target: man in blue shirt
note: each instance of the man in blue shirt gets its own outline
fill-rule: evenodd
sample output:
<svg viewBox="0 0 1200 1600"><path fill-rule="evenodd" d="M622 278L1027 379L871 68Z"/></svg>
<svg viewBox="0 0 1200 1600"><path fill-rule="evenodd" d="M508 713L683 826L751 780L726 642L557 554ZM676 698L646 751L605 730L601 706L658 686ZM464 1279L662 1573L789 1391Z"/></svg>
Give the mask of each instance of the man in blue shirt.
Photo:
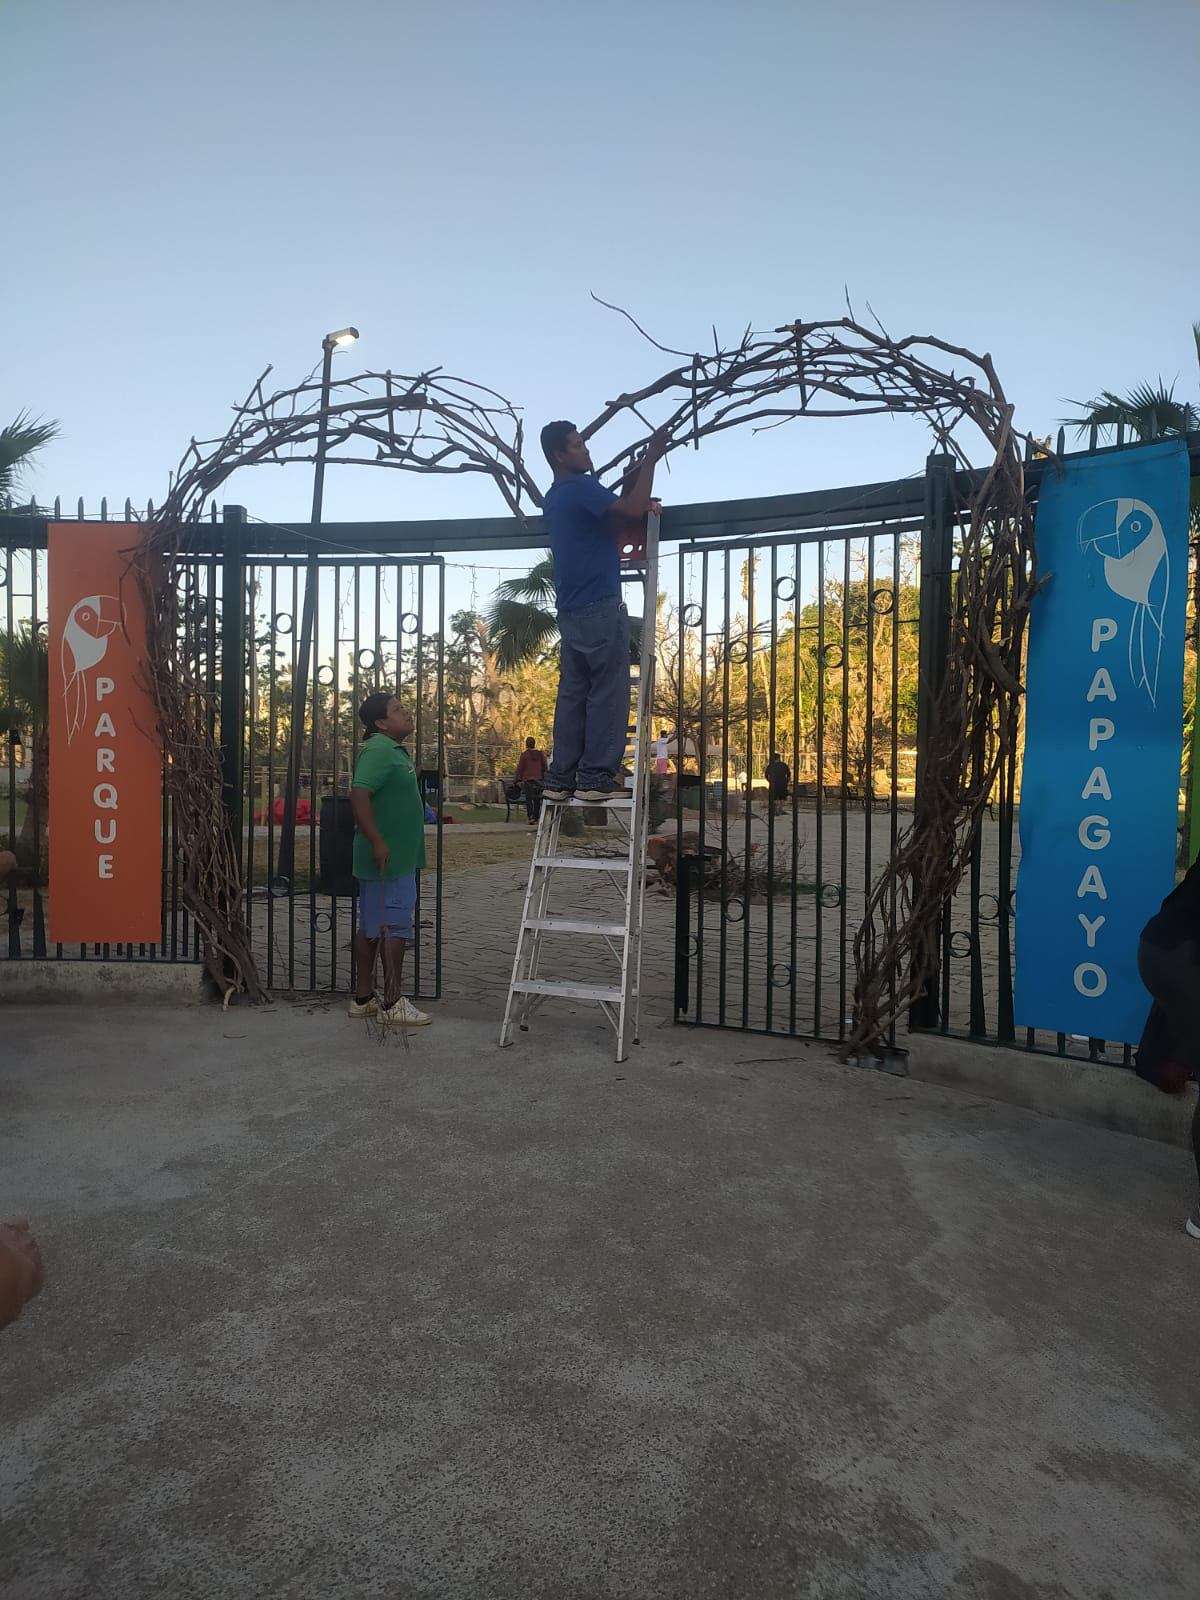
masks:
<svg viewBox="0 0 1200 1600"><path fill-rule="evenodd" d="M666 448L666 436L657 432L620 496L597 481L587 445L571 422L555 420L542 429L541 444L555 477L543 504L543 519L553 554L557 615L560 633L560 678L554 719L552 760L543 791L544 801L562 803L575 794L580 800L599 803L624 791L619 775L626 742L630 696L629 616L621 599L619 539L644 519L652 504L653 471Z"/></svg>

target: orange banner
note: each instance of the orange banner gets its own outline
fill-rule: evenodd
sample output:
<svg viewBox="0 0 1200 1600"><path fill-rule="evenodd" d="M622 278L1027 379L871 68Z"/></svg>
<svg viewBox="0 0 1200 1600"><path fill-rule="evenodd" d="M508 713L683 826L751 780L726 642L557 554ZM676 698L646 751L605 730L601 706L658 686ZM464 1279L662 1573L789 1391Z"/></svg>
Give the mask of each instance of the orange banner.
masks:
<svg viewBox="0 0 1200 1600"><path fill-rule="evenodd" d="M143 533L136 524L51 524L48 531L50 707L50 937L60 943L158 942L162 932L162 761L153 703L140 678L146 620L140 594L128 569L129 554Z"/></svg>

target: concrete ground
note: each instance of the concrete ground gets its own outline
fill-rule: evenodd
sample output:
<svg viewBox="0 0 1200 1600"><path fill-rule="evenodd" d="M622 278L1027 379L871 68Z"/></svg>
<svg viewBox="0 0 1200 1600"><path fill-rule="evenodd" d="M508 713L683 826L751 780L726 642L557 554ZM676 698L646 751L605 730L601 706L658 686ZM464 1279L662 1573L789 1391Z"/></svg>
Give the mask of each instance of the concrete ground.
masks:
<svg viewBox="0 0 1200 1600"><path fill-rule="evenodd" d="M47 1252L47 1290L0 1338L0 1595L12 1600L280 1596L406 1600L667 1600L831 1597L1127 1600L1200 1593L1194 1486L1200 1462L1200 1397L1193 1375L1200 1248L1180 1228L1195 1182L1185 1152L833 1062L791 1041L654 1026L631 1061L614 1066L607 1028L588 1013L543 1010L523 1045L499 1052L494 1013L444 1003L431 1029L384 1043L333 1007L311 1003L260 1010L4 1007L0 1019L0 1215L30 1214Z"/></svg>

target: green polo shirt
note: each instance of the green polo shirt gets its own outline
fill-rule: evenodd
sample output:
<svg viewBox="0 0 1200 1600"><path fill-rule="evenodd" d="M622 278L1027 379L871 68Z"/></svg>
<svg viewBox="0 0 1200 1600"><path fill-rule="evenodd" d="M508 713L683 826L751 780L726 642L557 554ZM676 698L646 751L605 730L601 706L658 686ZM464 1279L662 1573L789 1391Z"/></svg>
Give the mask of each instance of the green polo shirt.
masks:
<svg viewBox="0 0 1200 1600"><path fill-rule="evenodd" d="M424 809L413 763L407 752L384 733L375 733L364 746L357 757L352 786L370 792L375 823L390 852L390 860L382 876L389 880L410 875L425 866ZM353 874L359 880L377 880L381 875L376 866L369 839L356 829L353 848Z"/></svg>

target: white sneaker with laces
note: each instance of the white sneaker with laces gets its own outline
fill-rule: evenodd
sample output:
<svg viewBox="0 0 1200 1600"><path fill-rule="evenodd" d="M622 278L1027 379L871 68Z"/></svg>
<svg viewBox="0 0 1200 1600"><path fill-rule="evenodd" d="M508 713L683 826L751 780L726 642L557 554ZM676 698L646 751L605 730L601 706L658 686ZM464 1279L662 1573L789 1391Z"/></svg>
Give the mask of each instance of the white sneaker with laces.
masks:
<svg viewBox="0 0 1200 1600"><path fill-rule="evenodd" d="M360 1003L352 996L348 1009L349 1018L372 1018L376 1017L380 1009L378 998L373 994L366 1002Z"/></svg>
<svg viewBox="0 0 1200 1600"><path fill-rule="evenodd" d="M430 1024L433 1018L421 1011L406 997L401 996L391 1007L380 1007L378 1013L378 1021L385 1026L397 1026L416 1027Z"/></svg>

